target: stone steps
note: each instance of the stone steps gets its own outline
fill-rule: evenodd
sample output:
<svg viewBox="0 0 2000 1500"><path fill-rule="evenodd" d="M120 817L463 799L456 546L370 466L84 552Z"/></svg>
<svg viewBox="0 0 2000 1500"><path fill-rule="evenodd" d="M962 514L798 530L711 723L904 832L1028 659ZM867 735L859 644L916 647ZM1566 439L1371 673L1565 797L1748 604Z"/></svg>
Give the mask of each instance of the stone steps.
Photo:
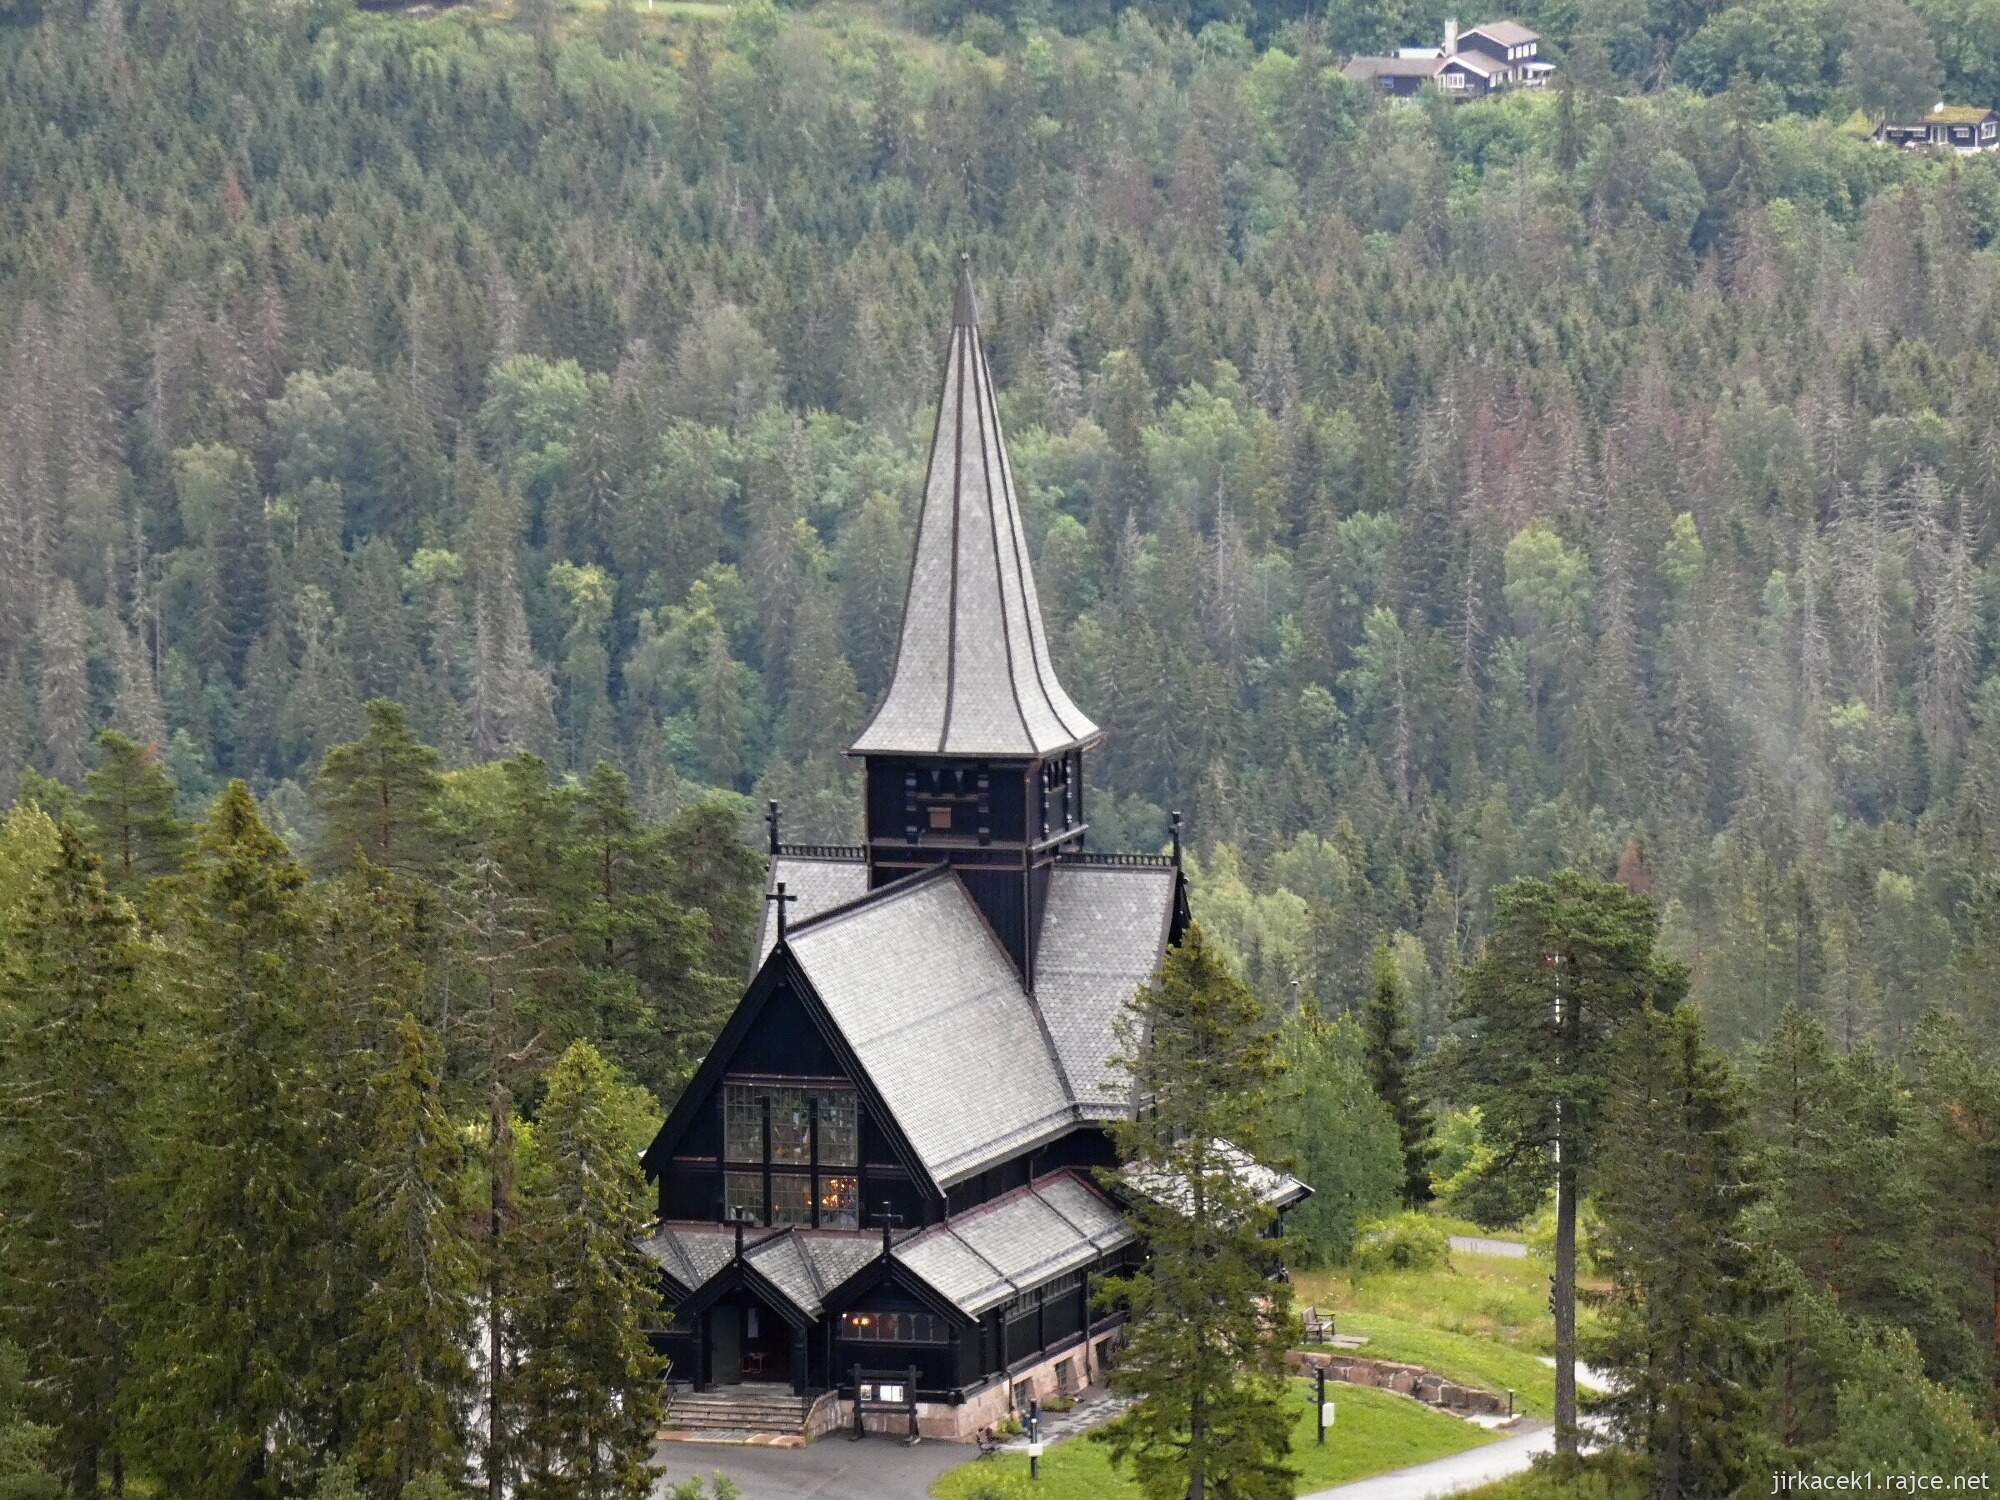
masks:
<svg viewBox="0 0 2000 1500"><path fill-rule="evenodd" d="M751 1434L797 1434L802 1431L811 1402L782 1387L731 1386L708 1392L677 1390L670 1392L667 1431L676 1433Z"/></svg>

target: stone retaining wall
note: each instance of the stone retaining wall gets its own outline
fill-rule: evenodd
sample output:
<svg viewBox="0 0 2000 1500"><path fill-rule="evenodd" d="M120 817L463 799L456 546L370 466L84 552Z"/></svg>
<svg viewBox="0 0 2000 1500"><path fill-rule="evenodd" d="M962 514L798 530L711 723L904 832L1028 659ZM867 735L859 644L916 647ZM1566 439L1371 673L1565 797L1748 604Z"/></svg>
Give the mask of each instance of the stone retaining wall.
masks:
<svg viewBox="0 0 2000 1500"><path fill-rule="evenodd" d="M1453 1382L1420 1366L1369 1359L1347 1354L1295 1350L1288 1353L1288 1362L1294 1374L1311 1377L1316 1369L1325 1368L1328 1379L1411 1395L1417 1400L1452 1411L1489 1414L1507 1414L1507 1396Z"/></svg>

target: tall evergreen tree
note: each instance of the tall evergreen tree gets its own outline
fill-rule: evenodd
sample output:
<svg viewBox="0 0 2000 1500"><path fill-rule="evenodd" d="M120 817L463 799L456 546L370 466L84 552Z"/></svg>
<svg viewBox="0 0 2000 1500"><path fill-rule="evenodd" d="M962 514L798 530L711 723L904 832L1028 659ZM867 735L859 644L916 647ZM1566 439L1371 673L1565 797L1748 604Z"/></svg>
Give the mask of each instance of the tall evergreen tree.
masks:
<svg viewBox="0 0 2000 1500"><path fill-rule="evenodd" d="M1669 1010L1685 993L1686 971L1654 950L1659 918L1651 900L1572 869L1545 880L1517 879L1496 892L1494 927L1484 947L1463 972L1455 1013L1456 1029L1440 1055L1440 1069L1455 1099L1481 1109L1485 1139L1494 1147L1493 1174L1554 1183L1557 1195L1554 1288L1557 1446L1560 1452L1575 1452L1578 1441L1576 1385L1576 1221L1580 1194L1593 1172L1602 1123L1606 1062L1621 1026L1649 1005Z"/></svg>
<svg viewBox="0 0 2000 1500"><path fill-rule="evenodd" d="M435 873L446 855L440 806L443 790L439 753L415 738L398 703L379 699L366 705L367 729L362 739L330 748L313 787L322 822L317 858L323 868L342 868L358 858L407 876Z"/></svg>
<svg viewBox="0 0 2000 1500"><path fill-rule="evenodd" d="M176 814L176 789L155 747L139 745L113 729L98 733L99 764L87 773L81 807L90 822L94 845L104 865L109 884L128 895L147 880L177 868L188 849L189 828Z"/></svg>
<svg viewBox="0 0 2000 1500"><path fill-rule="evenodd" d="M1362 1018L1368 1077L1372 1088L1394 1115L1402 1144L1403 1166L1402 1196L1406 1207L1417 1208L1431 1198L1430 1176L1432 1122L1428 1108L1415 1092L1411 1075L1415 1051L1409 1032L1403 982L1386 939L1378 939L1371 961L1371 990Z"/></svg>
<svg viewBox="0 0 2000 1500"><path fill-rule="evenodd" d="M117 1300L117 1280L137 1214L132 1181L135 1099L142 1085L142 956L130 907L105 887L98 861L68 821L59 830L54 862L35 880L20 919L13 962L0 965L0 1202L0 1330L24 1350L37 1371L35 1414L50 1427L49 1457L74 1495L95 1495L104 1479L120 1485L115 1395L130 1358L129 1330Z"/></svg>
<svg viewBox="0 0 2000 1500"><path fill-rule="evenodd" d="M353 1457L369 1492L383 1500L397 1500L406 1486L427 1472L463 1473L465 1397L471 1377L466 1350L473 1332L478 1267L462 1190L463 1153L456 1126L442 1106L436 1043L413 1017L405 1015L393 1030L391 1055L373 1083L371 1138L359 1167L360 1187L353 1240L368 1261L357 1332L366 1355Z"/></svg>
<svg viewBox="0 0 2000 1500"><path fill-rule="evenodd" d="M1615 1287L1593 1355L1613 1374L1613 1389L1602 1402L1619 1437L1645 1458L1652 1500L1733 1493L1752 1473L1765 1471L1753 1400L1755 1348L1750 1314L1756 1291L1756 1253L1745 1232L1748 1152L1736 1088L1725 1060L1707 1043L1699 1011L1684 1007L1666 1016L1649 1009L1626 1022L1611 1054L1595 1202L1601 1225L1594 1244L1599 1267L1610 1271Z"/></svg>
<svg viewBox="0 0 2000 1500"><path fill-rule="evenodd" d="M262 820L244 783L232 781L202 831L173 915L180 934L172 984L179 1003L169 1038L172 1066L151 1100L148 1177L162 1192L153 1234L126 1277L126 1303L137 1323L133 1377L126 1389L132 1432L163 1486L190 1500L248 1500L287 1493L309 1465L302 1395L312 1362L313 1288L321 1282L320 1260L331 1248L316 1186L327 1168L332 1124L317 1065L324 1032L309 1007L310 927L305 873Z"/></svg>
<svg viewBox="0 0 2000 1500"><path fill-rule="evenodd" d="M663 1365L646 1337L659 1305L657 1267L637 1248L636 1235L648 1216L639 1164L618 1129L614 1109L615 1071L588 1043L574 1043L548 1075L548 1092L534 1131L533 1163L526 1177L509 1312L520 1339L521 1369L513 1387L519 1413L520 1492L528 1500L643 1500L652 1490L650 1451L662 1415L659 1394Z"/></svg>
<svg viewBox="0 0 2000 1500"><path fill-rule="evenodd" d="M1247 1167L1272 1149L1278 1127L1274 1106L1281 1069L1273 1020L1196 924L1168 954L1157 977L1137 993L1120 1022L1121 1059L1145 1108L1117 1126L1118 1145L1138 1194L1132 1219L1153 1254L1145 1269L1105 1280L1100 1297L1129 1304L1128 1338L1111 1377L1116 1388L1145 1398L1101 1435L1118 1463L1128 1462L1150 1500L1278 1500L1291 1495L1296 1472L1287 1462L1291 1431L1283 1359L1295 1328L1288 1284L1269 1278L1281 1263L1284 1242L1266 1236L1274 1216Z"/></svg>

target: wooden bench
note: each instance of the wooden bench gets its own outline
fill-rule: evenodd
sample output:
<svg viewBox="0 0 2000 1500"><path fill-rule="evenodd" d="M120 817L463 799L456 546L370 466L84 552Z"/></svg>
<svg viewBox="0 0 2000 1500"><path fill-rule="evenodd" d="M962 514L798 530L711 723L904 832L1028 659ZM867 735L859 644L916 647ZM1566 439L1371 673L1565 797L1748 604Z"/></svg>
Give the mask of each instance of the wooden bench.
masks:
<svg viewBox="0 0 2000 1500"><path fill-rule="evenodd" d="M1312 1344L1331 1342L1336 1332L1335 1318L1331 1313L1323 1314L1314 1306L1308 1306L1303 1310L1302 1319L1305 1343Z"/></svg>

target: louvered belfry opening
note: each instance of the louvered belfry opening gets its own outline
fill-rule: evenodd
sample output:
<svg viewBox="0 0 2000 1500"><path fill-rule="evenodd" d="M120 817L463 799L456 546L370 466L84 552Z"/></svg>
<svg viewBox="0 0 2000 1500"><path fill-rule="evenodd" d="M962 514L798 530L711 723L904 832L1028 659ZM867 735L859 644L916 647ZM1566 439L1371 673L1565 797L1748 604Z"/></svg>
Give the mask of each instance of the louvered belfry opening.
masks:
<svg viewBox="0 0 2000 1500"><path fill-rule="evenodd" d="M870 888L939 863L953 864L1032 989L1035 944L1052 865L1060 853L1084 848L1083 753L1102 736L1098 726L1071 700L1054 670L989 364L981 340L969 259L962 258L896 660L883 699L849 751L863 760Z"/></svg>

